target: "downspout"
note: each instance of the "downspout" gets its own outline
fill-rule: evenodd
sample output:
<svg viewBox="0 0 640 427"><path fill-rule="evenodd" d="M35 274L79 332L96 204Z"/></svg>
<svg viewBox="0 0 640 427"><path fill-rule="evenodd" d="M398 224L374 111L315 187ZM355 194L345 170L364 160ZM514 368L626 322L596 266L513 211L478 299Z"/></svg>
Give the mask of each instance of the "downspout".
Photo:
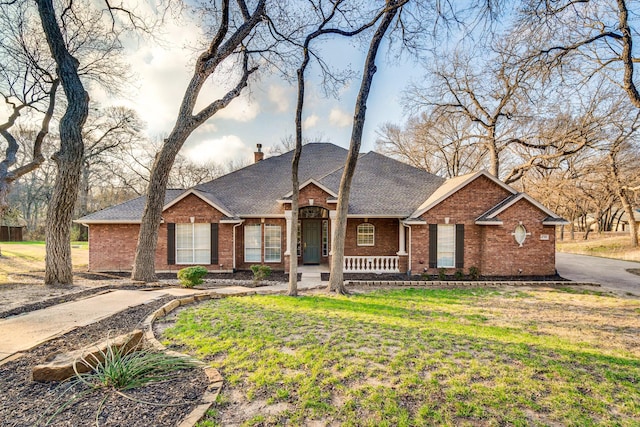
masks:
<svg viewBox="0 0 640 427"><path fill-rule="evenodd" d="M407 250L408 254L408 275L411 276L412 264L412 234L411 232L412 230L410 225L403 224L408 230Z"/></svg>
<svg viewBox="0 0 640 427"><path fill-rule="evenodd" d="M233 272L235 272L236 268L236 228L241 225L243 224L244 220L242 220L242 221L234 225L232 231L232 239L233 243L232 252L232 259L233 257L232 268Z"/></svg>

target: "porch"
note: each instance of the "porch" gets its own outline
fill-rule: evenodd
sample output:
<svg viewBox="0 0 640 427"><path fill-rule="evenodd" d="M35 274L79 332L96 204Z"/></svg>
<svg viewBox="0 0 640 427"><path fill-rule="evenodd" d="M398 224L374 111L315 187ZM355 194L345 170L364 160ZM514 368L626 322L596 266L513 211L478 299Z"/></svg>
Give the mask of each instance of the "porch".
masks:
<svg viewBox="0 0 640 427"><path fill-rule="evenodd" d="M374 273L378 274L387 273L400 273L400 256L344 256L343 273ZM320 277L320 273L330 273L330 268L329 264L308 265L299 264L298 268L298 272L302 273L305 277L316 276Z"/></svg>
<svg viewBox="0 0 640 427"><path fill-rule="evenodd" d="M406 245L405 227L400 219L394 218L356 218L348 218L345 242L345 254L343 262L343 273L369 273L380 274L389 273L396 274L408 269L408 256ZM285 218L287 222L287 232L285 257L295 255L299 268L314 265L320 266L328 269L333 255L332 250L335 237L335 218L336 212L319 206L306 206L299 209L297 243L295 252L291 251L288 244L292 231L290 211L285 211Z"/></svg>

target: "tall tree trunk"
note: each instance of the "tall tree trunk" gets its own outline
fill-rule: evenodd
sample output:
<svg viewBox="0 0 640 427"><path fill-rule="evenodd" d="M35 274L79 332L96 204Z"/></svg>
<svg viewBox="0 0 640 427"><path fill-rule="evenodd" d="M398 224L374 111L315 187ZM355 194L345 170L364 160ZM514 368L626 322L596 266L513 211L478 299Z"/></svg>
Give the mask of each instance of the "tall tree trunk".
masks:
<svg viewBox="0 0 640 427"><path fill-rule="evenodd" d="M620 148L617 143L612 149L608 156L609 162L609 172L615 186L615 191L623 207L625 212L629 218L630 238L632 247L637 248L638 246L638 225L635 219L634 212L632 205L625 188L623 185L621 180L616 157Z"/></svg>
<svg viewBox="0 0 640 427"><path fill-rule="evenodd" d="M499 179L500 165L499 151L497 146L495 132L495 127L489 128L489 140L487 145L490 155L490 173L494 176Z"/></svg>
<svg viewBox="0 0 640 427"><path fill-rule="evenodd" d="M292 161L292 175L291 234L289 237L290 261L289 272L289 283L287 296L297 296L297 243L298 227L299 205L299 162L302 150L302 113L303 109L305 88L304 73L309 60L308 43L304 48L304 58L300 68L297 71L298 87L296 113L295 119L296 135L296 145Z"/></svg>
<svg viewBox="0 0 640 427"><path fill-rule="evenodd" d="M343 269L344 265L344 254L348 208L351 185L360 149L366 114L366 105L374 75L377 69L375 63L376 56L381 42L386 32L398 11L399 0L387 0L387 9L371 41L365 62L363 75L355 107L350 146L344 171L342 175L339 189L337 209L337 219L335 223L333 254L331 260L331 272L328 290L343 294L347 293L344 283Z"/></svg>
<svg viewBox="0 0 640 427"><path fill-rule="evenodd" d="M154 161L147 189L147 200L142 218L131 279L148 282L156 280L155 267L155 255L162 212L169 173L172 167L177 154L190 134L197 128L239 96L248 83L249 76L256 71L257 67L248 68L249 54L244 45L245 40L252 34L254 28L264 21L266 0L259 0L253 13L250 14L243 0L236 1L244 22L229 35L230 0L223 0L221 5L222 13L218 30L207 49L198 57L192 77L185 91L174 127ZM242 74L238 83L222 97L210 103L196 113L195 109L201 89L207 80L225 60L242 48Z"/></svg>
<svg viewBox="0 0 640 427"><path fill-rule="evenodd" d="M47 213L46 244L45 285L63 284L71 284L73 280L70 241L70 228L77 195L84 150L82 135L82 129L88 115L89 97L78 75L78 62L68 51L56 18L52 0L37 0L38 10L44 32L54 60L67 101L67 107L59 125L61 145L59 150L53 157L58 169L52 196Z"/></svg>
<svg viewBox="0 0 640 427"><path fill-rule="evenodd" d="M143 214L135 257L132 279L149 282L156 280L155 267L155 255L162 212L169 175L175 158L187 137L193 131L182 127L173 131L165 141L161 150L156 156L152 169L147 190L147 200ZM176 123L177 128L180 123Z"/></svg>

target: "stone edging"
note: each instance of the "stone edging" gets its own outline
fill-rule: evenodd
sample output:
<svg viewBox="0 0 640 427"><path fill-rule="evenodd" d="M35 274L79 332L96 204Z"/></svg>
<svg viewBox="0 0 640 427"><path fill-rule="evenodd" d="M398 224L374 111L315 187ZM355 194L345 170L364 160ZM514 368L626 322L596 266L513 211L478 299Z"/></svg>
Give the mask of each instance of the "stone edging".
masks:
<svg viewBox="0 0 640 427"><path fill-rule="evenodd" d="M195 361L204 368L205 373L208 377L209 383L205 392L201 399L202 403L196 406L191 412L177 427L192 427L201 420L209 408L213 405L222 389L223 383L223 378L217 369L210 367L206 367L204 363L189 356L172 350L169 350L156 339L153 330L153 322L160 318L164 317L171 312L179 307L198 302L215 299L219 299L231 296L268 295L284 294L287 291L257 290L232 293L224 293L216 291L212 291L198 294L192 296L174 299L155 311L147 317L143 323L144 337L147 342L156 349L171 355ZM303 289L308 290L320 288L324 288L325 284L315 287Z"/></svg>
<svg viewBox="0 0 640 427"><path fill-rule="evenodd" d="M600 284L565 281L473 281L403 281L381 280L347 280L344 285L351 286L410 286L433 287L488 287L511 286L544 286L548 287L567 286L589 286L600 287Z"/></svg>

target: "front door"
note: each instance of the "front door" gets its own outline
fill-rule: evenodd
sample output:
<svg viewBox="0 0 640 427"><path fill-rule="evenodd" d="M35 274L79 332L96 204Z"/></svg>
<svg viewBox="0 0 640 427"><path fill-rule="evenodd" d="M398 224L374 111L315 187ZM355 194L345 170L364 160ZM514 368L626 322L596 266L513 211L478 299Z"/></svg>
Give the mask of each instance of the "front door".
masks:
<svg viewBox="0 0 640 427"><path fill-rule="evenodd" d="M317 220L303 220L302 226L303 264L319 264L320 262L321 229L321 221Z"/></svg>

